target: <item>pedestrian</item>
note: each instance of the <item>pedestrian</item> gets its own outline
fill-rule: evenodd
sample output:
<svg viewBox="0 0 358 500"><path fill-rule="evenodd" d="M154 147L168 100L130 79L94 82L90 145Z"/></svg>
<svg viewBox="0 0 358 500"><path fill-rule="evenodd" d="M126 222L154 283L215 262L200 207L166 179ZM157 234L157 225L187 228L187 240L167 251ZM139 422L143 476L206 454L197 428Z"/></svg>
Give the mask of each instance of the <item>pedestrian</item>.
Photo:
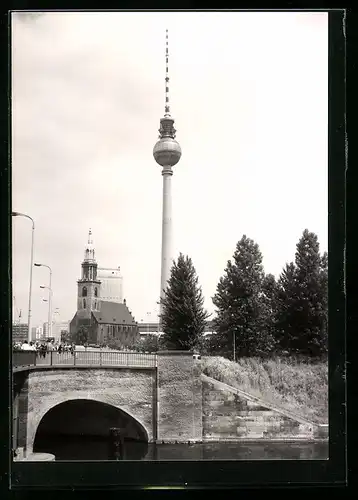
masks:
<svg viewBox="0 0 358 500"><path fill-rule="evenodd" d="M30 350L30 347L27 340L25 340L22 345L21 348L23 350Z"/></svg>
<svg viewBox="0 0 358 500"><path fill-rule="evenodd" d="M41 348L40 347L42 357L45 358L47 352L47 348L46 343L42 343Z"/></svg>

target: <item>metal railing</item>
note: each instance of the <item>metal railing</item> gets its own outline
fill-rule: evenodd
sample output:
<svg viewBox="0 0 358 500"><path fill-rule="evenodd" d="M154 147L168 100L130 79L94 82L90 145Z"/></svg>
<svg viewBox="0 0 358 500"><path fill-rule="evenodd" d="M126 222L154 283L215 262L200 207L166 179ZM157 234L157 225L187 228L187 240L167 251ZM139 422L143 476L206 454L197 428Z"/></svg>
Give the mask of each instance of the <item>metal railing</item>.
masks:
<svg viewBox="0 0 358 500"><path fill-rule="evenodd" d="M119 351L75 351L74 354L67 352L58 353L57 351L50 351L43 355L42 352L30 351L13 352L13 367L16 368L27 366L118 366L143 367L157 367L157 358L156 354L149 354L133 352Z"/></svg>

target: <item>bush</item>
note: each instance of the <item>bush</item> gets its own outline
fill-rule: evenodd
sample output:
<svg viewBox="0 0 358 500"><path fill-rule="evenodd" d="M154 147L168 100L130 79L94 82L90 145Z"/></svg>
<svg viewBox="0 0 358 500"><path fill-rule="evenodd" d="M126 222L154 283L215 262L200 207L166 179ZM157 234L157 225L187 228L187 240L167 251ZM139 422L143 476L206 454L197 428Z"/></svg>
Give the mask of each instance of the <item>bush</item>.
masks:
<svg viewBox="0 0 358 500"><path fill-rule="evenodd" d="M258 358L241 358L234 362L222 357L203 357L202 362L203 372L209 376L260 398L265 401L292 412L310 421L317 423L328 423L328 368L327 363L291 358L277 358L266 360Z"/></svg>
<svg viewBox="0 0 358 500"><path fill-rule="evenodd" d="M133 349L139 352L156 352L159 350L163 349L163 338L158 336L154 334L150 334L139 338L133 346Z"/></svg>

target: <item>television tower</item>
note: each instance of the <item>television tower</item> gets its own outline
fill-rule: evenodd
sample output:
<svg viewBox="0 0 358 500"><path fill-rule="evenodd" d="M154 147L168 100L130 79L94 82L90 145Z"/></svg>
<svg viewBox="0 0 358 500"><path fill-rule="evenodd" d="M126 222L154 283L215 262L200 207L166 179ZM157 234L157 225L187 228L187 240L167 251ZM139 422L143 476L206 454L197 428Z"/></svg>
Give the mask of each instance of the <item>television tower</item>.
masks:
<svg viewBox="0 0 358 500"><path fill-rule="evenodd" d="M170 276L170 271L173 259L172 250L172 218L171 213L172 209L171 204L171 178L173 174L172 167L179 162L181 155L181 149L179 144L175 139L176 131L174 127L174 120L171 116L170 112L169 97L169 82L168 61L169 57L168 44L168 30L166 30L166 61L165 84L165 110L164 117L160 119L159 140L154 146L153 153L156 162L162 167L163 185L162 231L161 275L160 292L160 298L163 298L165 289ZM160 315L162 312L162 305L160 305Z"/></svg>

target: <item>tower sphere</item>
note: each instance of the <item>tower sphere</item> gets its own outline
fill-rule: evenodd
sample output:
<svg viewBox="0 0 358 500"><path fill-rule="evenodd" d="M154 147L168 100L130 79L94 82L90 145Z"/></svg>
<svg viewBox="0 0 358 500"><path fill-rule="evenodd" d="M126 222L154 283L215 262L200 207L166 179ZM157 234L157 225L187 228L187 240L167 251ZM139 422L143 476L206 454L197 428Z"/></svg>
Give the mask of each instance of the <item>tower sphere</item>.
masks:
<svg viewBox="0 0 358 500"><path fill-rule="evenodd" d="M153 149L153 155L157 163L162 166L172 166L176 165L179 161L181 157L181 148L179 144L176 140L169 137L164 137L158 141L155 145Z"/></svg>

